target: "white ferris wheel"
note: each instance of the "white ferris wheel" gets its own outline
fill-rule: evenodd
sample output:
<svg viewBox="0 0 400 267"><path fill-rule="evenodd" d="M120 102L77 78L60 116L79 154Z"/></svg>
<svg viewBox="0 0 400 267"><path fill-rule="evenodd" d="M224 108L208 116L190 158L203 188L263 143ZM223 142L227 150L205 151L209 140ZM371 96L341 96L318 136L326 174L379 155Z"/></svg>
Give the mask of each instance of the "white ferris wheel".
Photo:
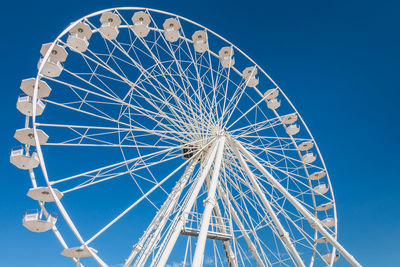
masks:
<svg viewBox="0 0 400 267"><path fill-rule="evenodd" d="M182 16L147 8L124 7L105 10L88 15L72 23L52 42L42 45L37 77L22 80L21 89L25 93L18 98L17 109L26 116L24 128L16 130L14 137L22 144L11 152L10 161L19 168L28 170L32 186L26 195L39 203L38 210L28 210L23 217L23 226L34 232L53 231L63 248L59 253L70 258L79 266L94 264L109 266L108 258L121 254L124 266L163 266L168 265L189 266L332 266L341 255L353 266L362 266L337 242L337 221L334 194L324 162L314 139L300 115L281 89L260 66L232 43L211 30Z"/></svg>

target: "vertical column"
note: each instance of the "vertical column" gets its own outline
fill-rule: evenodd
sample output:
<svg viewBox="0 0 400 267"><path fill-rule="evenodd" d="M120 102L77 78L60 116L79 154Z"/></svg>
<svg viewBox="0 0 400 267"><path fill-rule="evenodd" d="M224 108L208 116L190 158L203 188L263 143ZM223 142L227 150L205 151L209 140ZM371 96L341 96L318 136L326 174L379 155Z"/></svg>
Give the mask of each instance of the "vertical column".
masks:
<svg viewBox="0 0 400 267"><path fill-rule="evenodd" d="M147 259L150 250L151 252L152 246L158 237L169 217L171 212L175 206L183 190L197 163L198 157L193 158L185 170L185 171L172 190L170 194L150 224L148 228L139 241L133 248L131 253L126 261L124 265L126 267L130 265L140 250L141 251L143 248L143 256L140 261L138 265L145 262ZM148 239L150 236L150 242Z"/></svg>
<svg viewBox="0 0 400 267"><path fill-rule="evenodd" d="M168 241L165 248L160 257L159 263L152 263L152 266L158 266L162 267L166 265L167 261L172 250L179 236L183 226L186 221L188 214L191 210L197 198L199 192L203 184L205 179L208 174L217 152L217 148L219 147L219 141L217 140L212 149L209 155L208 159L200 176L197 180L189 199L185 206L184 210L182 212L180 217L177 222L169 240Z"/></svg>
<svg viewBox="0 0 400 267"><path fill-rule="evenodd" d="M207 198L205 201L205 207L202 218L200 230L197 242L192 266L197 267L202 265L203 260L204 256L204 252L208 230L212 211L216 204L216 198L215 200L216 191L219 175L219 173L222 161L223 151L224 153L225 138L223 135L220 139L217 153L214 165L213 175L211 181L209 190Z"/></svg>

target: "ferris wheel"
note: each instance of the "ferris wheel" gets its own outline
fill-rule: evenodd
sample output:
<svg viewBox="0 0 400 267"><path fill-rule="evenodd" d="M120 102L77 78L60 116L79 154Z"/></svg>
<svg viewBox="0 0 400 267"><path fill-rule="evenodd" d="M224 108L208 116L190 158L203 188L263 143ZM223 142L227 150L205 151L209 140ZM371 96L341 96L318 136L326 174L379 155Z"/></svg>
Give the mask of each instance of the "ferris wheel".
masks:
<svg viewBox="0 0 400 267"><path fill-rule="evenodd" d="M37 76L22 80L21 87L24 94L18 98L17 109L26 116L24 128L16 130L14 137L22 144L11 151L10 161L20 169L28 170L32 186L26 195L39 203L38 209L27 211L23 217L23 226L34 232L53 231L62 246L61 254L72 259L78 266L98 264L106 267L117 254L125 266L332 266L341 256L354 266L362 266L337 241L337 219L334 195L327 170L317 145L302 118L282 90L259 65L236 46L210 29L181 16L148 8L125 7L105 10L88 15L72 23L52 42L41 46Z"/></svg>

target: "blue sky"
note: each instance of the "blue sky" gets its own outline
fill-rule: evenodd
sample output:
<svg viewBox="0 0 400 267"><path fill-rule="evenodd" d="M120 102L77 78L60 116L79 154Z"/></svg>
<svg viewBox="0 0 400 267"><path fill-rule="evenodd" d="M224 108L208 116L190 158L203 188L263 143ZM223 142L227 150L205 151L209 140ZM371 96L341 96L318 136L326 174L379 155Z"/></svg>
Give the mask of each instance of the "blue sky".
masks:
<svg viewBox="0 0 400 267"><path fill-rule="evenodd" d="M0 266L70 266L71 262L60 256L61 247L51 233L39 234L31 233L22 227L21 220L24 211L35 206L25 195L29 187L28 175L8 163L10 148L16 144L12 137L15 129L23 127L23 118L14 107L21 79L35 75L41 44L51 41L71 22L91 12L117 6L144 6L164 10L181 15L207 26L237 45L267 71L286 93L306 121L320 148L330 173L336 200L339 219L339 240L364 266L400 266L398 240L400 236L399 188L400 184L397 167L400 157L396 153L400 147L398 140L400 127L398 101L400 90L398 83L400 58L399 12L400 4L395 1L376 2L372 1L201 1L195 5L188 1L76 1L59 2L43 1L9 1L3 4L1 48L3 52L1 63L3 102L1 106L3 117L3 129L1 133L2 190L0 212L2 226L0 232ZM348 266L342 260L339 266Z"/></svg>

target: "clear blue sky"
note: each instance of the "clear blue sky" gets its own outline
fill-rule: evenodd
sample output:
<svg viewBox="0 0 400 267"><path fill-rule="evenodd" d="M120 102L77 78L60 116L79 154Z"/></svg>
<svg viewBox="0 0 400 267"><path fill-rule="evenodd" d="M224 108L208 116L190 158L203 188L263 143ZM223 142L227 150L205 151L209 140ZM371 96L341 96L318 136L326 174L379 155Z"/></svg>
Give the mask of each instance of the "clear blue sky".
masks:
<svg viewBox="0 0 400 267"><path fill-rule="evenodd" d="M400 68L400 3L396 1L263 1L259 0L235 1L200 1L195 5L188 1L81 1L23 1L2 2L1 58L2 104L2 130L0 134L1 145L2 187L0 211L0 266L71 266L71 262L59 255L61 248L52 233L34 234L22 227L21 219L24 211L36 205L25 195L29 187L28 175L8 163L10 148L16 144L12 137L15 129L23 127L23 117L16 111L15 104L21 79L34 76L41 44L51 41L71 22L91 12L117 6L144 6L168 11L185 16L210 28L230 40L253 58L265 69L287 94L306 121L318 143L330 173L336 199L339 219L339 241L365 266L400 266L398 241L400 237L400 193L400 177L398 173L400 116L398 100L400 96L399 78ZM348 266L342 260L339 266Z"/></svg>

